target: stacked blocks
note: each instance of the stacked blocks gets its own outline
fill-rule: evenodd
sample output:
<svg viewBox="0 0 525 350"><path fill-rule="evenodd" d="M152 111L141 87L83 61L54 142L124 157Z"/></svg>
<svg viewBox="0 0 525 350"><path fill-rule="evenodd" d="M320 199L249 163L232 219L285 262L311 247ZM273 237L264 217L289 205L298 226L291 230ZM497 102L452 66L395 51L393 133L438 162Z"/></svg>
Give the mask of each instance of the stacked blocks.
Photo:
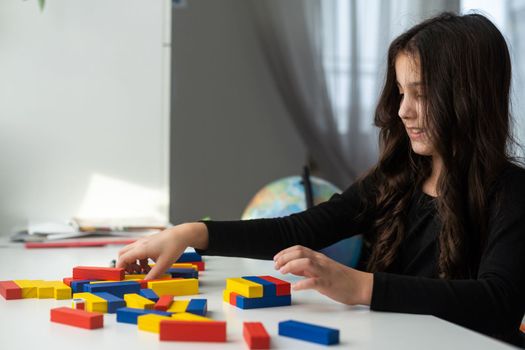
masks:
<svg viewBox="0 0 525 350"><path fill-rule="evenodd" d="M228 278L226 281L226 288L223 293L223 301L243 309L248 309L270 307L284 306L291 305L290 283L270 276L247 276L240 278Z"/></svg>
<svg viewBox="0 0 525 350"><path fill-rule="evenodd" d="M279 322L278 331L279 335L316 343L326 345L339 344L339 330L307 323L291 320Z"/></svg>
<svg viewBox="0 0 525 350"><path fill-rule="evenodd" d="M184 252L179 258L176 262L176 264L190 264L197 267L198 271L204 271L205 269L205 265L203 261L202 262L202 258L198 253L194 252ZM176 268L178 266L172 266Z"/></svg>

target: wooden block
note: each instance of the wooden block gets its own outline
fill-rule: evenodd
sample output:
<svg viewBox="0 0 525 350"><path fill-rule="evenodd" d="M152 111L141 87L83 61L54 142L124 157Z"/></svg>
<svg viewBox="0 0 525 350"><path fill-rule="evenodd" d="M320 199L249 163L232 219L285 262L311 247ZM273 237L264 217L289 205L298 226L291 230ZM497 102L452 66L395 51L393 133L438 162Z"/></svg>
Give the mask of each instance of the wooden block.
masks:
<svg viewBox="0 0 525 350"><path fill-rule="evenodd" d="M37 298L38 292L37 294L38 285L42 282L44 281L40 280L14 280L13 282L19 286L22 290L22 298L26 299L27 298Z"/></svg>
<svg viewBox="0 0 525 350"><path fill-rule="evenodd" d="M72 289L64 283L60 281L46 281L49 285L53 286L54 290L53 294L53 298L57 300L62 300L71 299L72 295Z"/></svg>
<svg viewBox="0 0 525 350"><path fill-rule="evenodd" d="M198 279L171 279L173 280L154 281L148 282L148 287L154 291L159 295L171 295L178 296L187 295L198 294Z"/></svg>
<svg viewBox="0 0 525 350"><path fill-rule="evenodd" d="M21 299L23 298L22 293L22 289L19 285L12 281L0 281L0 295L7 300Z"/></svg>
<svg viewBox="0 0 525 350"><path fill-rule="evenodd" d="M144 280L146 276L146 274L127 274L124 276L124 280ZM157 279L170 279L172 278L171 274L163 274Z"/></svg>
<svg viewBox="0 0 525 350"><path fill-rule="evenodd" d="M198 271L192 268L169 268L166 272L170 274L171 277L178 278L198 278Z"/></svg>
<svg viewBox="0 0 525 350"><path fill-rule="evenodd" d="M92 282L97 281L95 280L70 280L70 287L73 293L79 293L84 292L84 285L89 284Z"/></svg>
<svg viewBox="0 0 525 350"><path fill-rule="evenodd" d="M198 253L194 252L185 252L177 259L176 263L195 262L202 261L202 258Z"/></svg>
<svg viewBox="0 0 525 350"><path fill-rule="evenodd" d="M242 309L250 309L272 307L287 306L291 305L291 295L273 296L257 298L247 298L241 295L237 295L235 298L236 300L234 305Z"/></svg>
<svg viewBox="0 0 525 350"><path fill-rule="evenodd" d="M140 289L149 289L148 286L148 282L161 281L165 281L170 280L179 279L181 278L172 278L171 275L168 275L168 277L159 278L152 280L137 280L137 284L138 282L140 285Z"/></svg>
<svg viewBox="0 0 525 350"><path fill-rule="evenodd" d="M207 300L205 299L191 299L186 309L186 313L191 313L196 315L205 316L207 312Z"/></svg>
<svg viewBox="0 0 525 350"><path fill-rule="evenodd" d="M198 271L204 271L205 269L205 265L204 261L193 261L195 262L190 262L188 263L196 267Z"/></svg>
<svg viewBox="0 0 525 350"><path fill-rule="evenodd" d="M70 284L73 279L72 277L66 277L64 278L63 279L63 283L67 285L68 286L70 286Z"/></svg>
<svg viewBox="0 0 525 350"><path fill-rule="evenodd" d="M260 278L273 283L276 285L276 295L279 296L286 295L290 295L291 293L291 285L289 282L276 278L272 276L257 276L260 277Z"/></svg>
<svg viewBox="0 0 525 350"><path fill-rule="evenodd" d="M243 276L242 278L250 281L256 283L261 284L263 288L263 296L276 296L276 284L272 282L268 281L257 276Z"/></svg>
<svg viewBox="0 0 525 350"><path fill-rule="evenodd" d="M327 345L338 344L339 342L339 330L335 329L292 320L279 322L278 333L280 335L315 343Z"/></svg>
<svg viewBox="0 0 525 350"><path fill-rule="evenodd" d="M265 328L261 322L243 322L243 336L250 350L251 349L270 349L270 337Z"/></svg>
<svg viewBox="0 0 525 350"><path fill-rule="evenodd" d="M78 266L73 268L73 279L87 279L110 280L114 280L119 281L124 279L125 272L123 268L96 267L87 266Z"/></svg>
<svg viewBox="0 0 525 350"><path fill-rule="evenodd" d="M126 307L126 303L124 299L118 297L106 292L95 292L93 294L103 299L107 302L107 312L110 313L115 313L117 309L121 308L122 307Z"/></svg>
<svg viewBox="0 0 525 350"><path fill-rule="evenodd" d="M85 310L85 300L81 298L76 298L72 300L72 308L75 309Z"/></svg>
<svg viewBox="0 0 525 350"><path fill-rule="evenodd" d="M36 285L37 287L37 298L40 299L46 299L53 298L54 296L54 287L44 281L42 281Z"/></svg>
<svg viewBox="0 0 525 350"><path fill-rule="evenodd" d="M94 284L84 284L84 291L92 293L99 292L106 292L114 295L118 297L123 298L124 294L139 293L141 287L139 283L134 281L122 281L118 282L110 282Z"/></svg>
<svg viewBox="0 0 525 350"><path fill-rule="evenodd" d="M240 295L236 293L225 289L224 291L223 289L223 301L235 306L236 306L237 296Z"/></svg>
<svg viewBox="0 0 525 350"><path fill-rule="evenodd" d="M148 288L143 288L145 289L141 289L139 294L145 298L146 298L154 302L155 303L159 300L159 296L152 290Z"/></svg>
<svg viewBox="0 0 525 350"><path fill-rule="evenodd" d="M171 305L173 301L173 296L171 295L162 295L154 306L154 309L160 311L167 311L168 309Z"/></svg>
<svg viewBox="0 0 525 350"><path fill-rule="evenodd" d="M72 298L76 299L80 298L85 300L85 310L90 312L94 312L107 313L107 301L104 299L91 293L83 292L85 293L74 293Z"/></svg>
<svg viewBox="0 0 525 350"><path fill-rule="evenodd" d="M186 312L186 310L190 301L188 300L174 300L171 305L167 310L167 312L178 313L182 313Z"/></svg>
<svg viewBox="0 0 525 350"><path fill-rule="evenodd" d="M232 292L234 292L243 296L250 298L263 297L263 289L262 285L246 280L242 278L226 278L226 289Z"/></svg>
<svg viewBox="0 0 525 350"><path fill-rule="evenodd" d="M205 317L189 313L184 312L182 313L175 313L171 315L171 319L175 320L184 321L192 321L209 322L213 321L212 319Z"/></svg>
<svg viewBox="0 0 525 350"><path fill-rule="evenodd" d="M87 329L95 329L103 327L103 314L99 313L88 312L83 310L76 309L72 309L67 307L60 307L58 308L51 309L50 314L50 318L51 322L54 322L77 327Z"/></svg>
<svg viewBox="0 0 525 350"><path fill-rule="evenodd" d="M124 294L124 299L126 302L126 307L132 308L143 309L152 309L155 304L154 302L135 293L131 293L129 294Z"/></svg>
<svg viewBox="0 0 525 350"><path fill-rule="evenodd" d="M137 324L139 316L149 314L154 314L164 316L171 316L171 313L154 310L144 309L137 309L124 307L117 309L116 314L116 321L122 323Z"/></svg>
<svg viewBox="0 0 525 350"><path fill-rule="evenodd" d="M193 321L162 320L160 323L160 328L159 339L162 341L176 340L174 341L193 341L216 342L226 342L226 322L222 321L213 321L209 322Z"/></svg>
<svg viewBox="0 0 525 350"><path fill-rule="evenodd" d="M145 314L147 315L142 315L138 316L137 321L138 329L155 333L159 333L160 331L160 322L163 320L168 320L172 319L168 316L164 316L155 314Z"/></svg>
<svg viewBox="0 0 525 350"><path fill-rule="evenodd" d="M173 263L171 266L171 268L191 268L195 270L197 270L197 267L194 265L190 263ZM150 268L151 267L155 266L155 264L149 264Z"/></svg>

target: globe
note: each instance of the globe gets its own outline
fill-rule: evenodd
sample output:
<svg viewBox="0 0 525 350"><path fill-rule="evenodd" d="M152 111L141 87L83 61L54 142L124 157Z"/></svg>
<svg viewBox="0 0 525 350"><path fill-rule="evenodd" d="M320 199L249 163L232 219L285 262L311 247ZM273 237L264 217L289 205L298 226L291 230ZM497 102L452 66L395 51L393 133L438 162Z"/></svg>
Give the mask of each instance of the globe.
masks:
<svg viewBox="0 0 525 350"><path fill-rule="evenodd" d="M262 218L270 218L286 216L306 210L306 196L302 178L299 176L292 176L274 181L262 188L250 201L242 215L243 220ZM337 261L348 266L353 267L357 265L361 251L362 237L358 235L340 241L319 251ZM327 200L334 194L341 192L336 186L322 179L311 176L310 179L312 190L314 206Z"/></svg>

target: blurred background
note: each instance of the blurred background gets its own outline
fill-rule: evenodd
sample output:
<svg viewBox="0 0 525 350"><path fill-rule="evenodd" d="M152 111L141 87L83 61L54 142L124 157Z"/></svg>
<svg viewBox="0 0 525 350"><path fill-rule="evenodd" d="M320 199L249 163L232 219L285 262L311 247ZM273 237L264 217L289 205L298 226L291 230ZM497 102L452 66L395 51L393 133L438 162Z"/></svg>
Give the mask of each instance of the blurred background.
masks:
<svg viewBox="0 0 525 350"><path fill-rule="evenodd" d="M154 224L177 223L209 217L216 219L238 219L257 190L277 179L301 173L303 165L309 165L311 172L343 189L377 161L377 132L372 125L375 104L383 81L387 47L393 38L409 27L440 11L480 12L490 17L506 36L514 64L513 96L514 134L519 142L525 142L525 1L421 0L178 0L11 0L0 3L0 235L7 235L34 222L70 220L74 218Z"/></svg>

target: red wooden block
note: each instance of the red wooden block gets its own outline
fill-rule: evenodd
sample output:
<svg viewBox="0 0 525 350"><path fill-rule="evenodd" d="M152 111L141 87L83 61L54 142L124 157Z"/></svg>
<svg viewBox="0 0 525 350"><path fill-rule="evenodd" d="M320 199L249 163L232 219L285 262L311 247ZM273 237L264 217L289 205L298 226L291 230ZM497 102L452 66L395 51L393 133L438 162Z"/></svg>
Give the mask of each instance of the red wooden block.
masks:
<svg viewBox="0 0 525 350"><path fill-rule="evenodd" d="M191 341L222 342L226 342L226 321L189 321L167 320L162 320L160 323L160 329L159 340Z"/></svg>
<svg viewBox="0 0 525 350"><path fill-rule="evenodd" d="M230 304L236 306L237 306L237 297L239 294L234 292L230 292L229 299Z"/></svg>
<svg viewBox="0 0 525 350"><path fill-rule="evenodd" d="M155 304L153 308L156 310L163 311L167 311L167 310L171 305L173 301L173 296L171 295L164 295L159 298L159 299Z"/></svg>
<svg viewBox="0 0 525 350"><path fill-rule="evenodd" d="M243 336L247 344L250 349L270 349L270 337L266 330L261 322L243 322Z"/></svg>
<svg viewBox="0 0 525 350"><path fill-rule="evenodd" d="M73 282L73 277L67 277L63 278L63 283L67 285L68 286L70 286L71 282L72 280Z"/></svg>
<svg viewBox="0 0 525 350"><path fill-rule="evenodd" d="M58 308L51 309L50 316L50 320L54 322L87 329L95 329L103 327L103 314L96 312L89 312L82 310L78 309L74 309L66 307L60 307Z"/></svg>
<svg viewBox="0 0 525 350"><path fill-rule="evenodd" d="M15 282L11 281L0 281L0 295L2 295L6 300L21 299L22 299L22 290Z"/></svg>
<svg viewBox="0 0 525 350"><path fill-rule="evenodd" d="M125 272L123 268L116 268L98 267L78 266L73 268L73 279L89 279L108 280L119 281L124 280L124 276Z"/></svg>
<svg viewBox="0 0 525 350"><path fill-rule="evenodd" d="M205 265L204 261L197 261L195 262L184 262L184 264L191 264L195 266L196 266L198 271L204 271L205 269Z"/></svg>
<svg viewBox="0 0 525 350"><path fill-rule="evenodd" d="M279 296L285 295L289 295L291 294L290 290L290 286L291 286L289 282L270 276L257 276L260 278L273 283L276 285L276 295Z"/></svg>

